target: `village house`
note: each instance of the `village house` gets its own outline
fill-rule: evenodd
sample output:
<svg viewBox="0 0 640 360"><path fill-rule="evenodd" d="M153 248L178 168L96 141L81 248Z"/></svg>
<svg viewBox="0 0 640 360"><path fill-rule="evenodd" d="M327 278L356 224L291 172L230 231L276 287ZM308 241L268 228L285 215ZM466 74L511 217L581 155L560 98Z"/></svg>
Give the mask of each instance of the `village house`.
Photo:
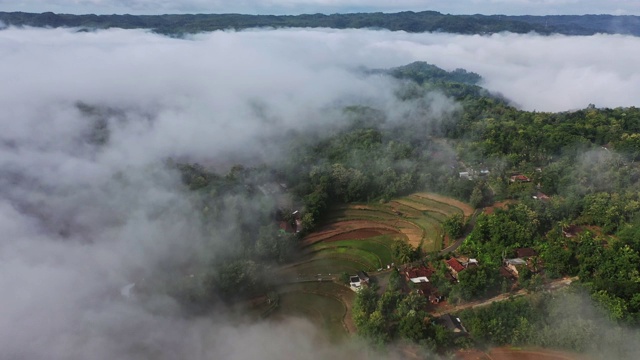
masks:
<svg viewBox="0 0 640 360"><path fill-rule="evenodd" d="M527 267L530 271L534 272L538 272L538 262L537 258L538 253L532 248L518 248L514 250L516 257L509 259L505 259L505 268L510 272L517 278L522 267Z"/></svg>
<svg viewBox="0 0 640 360"><path fill-rule="evenodd" d="M479 264L478 260L473 258L469 258L465 256L458 256L456 259L462 264L464 268L475 267L473 266L478 266Z"/></svg>
<svg viewBox="0 0 640 360"><path fill-rule="evenodd" d="M457 280L458 276L458 273L464 270L465 268L456 258L452 258L450 259L445 261L445 262L451 273L453 277Z"/></svg>
<svg viewBox="0 0 640 360"><path fill-rule="evenodd" d="M437 323L438 323L455 334L462 335L467 333L466 329L462 324L460 319L449 314L445 314L437 318Z"/></svg>
<svg viewBox="0 0 640 360"><path fill-rule="evenodd" d="M283 210L278 210L276 216L278 220L278 226L280 230L289 233L299 233L303 229L301 217L299 210L292 211L288 216L284 215L288 213Z"/></svg>
<svg viewBox="0 0 640 360"><path fill-rule="evenodd" d="M517 174L510 177L510 182L513 183L517 183L515 182L521 183L528 182L532 181L526 176L521 174Z"/></svg>
<svg viewBox="0 0 640 360"><path fill-rule="evenodd" d="M485 177L489 175L490 171L486 169L485 169L478 171L471 169L470 170L459 172L459 178L463 179L472 180L476 177Z"/></svg>
<svg viewBox="0 0 640 360"><path fill-rule="evenodd" d="M350 287L353 291L357 292L364 286L369 284L370 279L367 273L363 271L358 271L356 275L352 275L349 277L349 281Z"/></svg>
<svg viewBox="0 0 640 360"><path fill-rule="evenodd" d="M406 268L403 272L404 276L407 281L411 281L413 283L424 283L429 282L428 276L429 278L434 272L433 268L428 268L424 266L420 266L416 267L412 267Z"/></svg>
<svg viewBox="0 0 640 360"><path fill-rule="evenodd" d="M411 283L416 292L427 297L432 304L437 304L444 298L430 282L428 278L435 273L435 269L430 266L418 266L416 267L410 267L405 269L402 273L408 283Z"/></svg>
<svg viewBox="0 0 640 360"><path fill-rule="evenodd" d="M543 193L539 191L535 195L531 196L533 197L533 199L539 200L545 202L549 201L550 199L550 197Z"/></svg>
<svg viewBox="0 0 640 360"><path fill-rule="evenodd" d="M367 273L363 271L359 271L358 270L357 275L362 285L363 284L367 284L368 286L370 278Z"/></svg>
<svg viewBox="0 0 640 360"><path fill-rule="evenodd" d="M462 179L473 180L473 178L471 174L467 171L463 172L459 172L459 177Z"/></svg>
<svg viewBox="0 0 640 360"><path fill-rule="evenodd" d="M527 266L527 261L523 259L517 258L513 258L515 259L509 259L505 260L505 265L508 270L509 271L517 278L519 275L519 269L525 266Z"/></svg>
<svg viewBox="0 0 640 360"><path fill-rule="evenodd" d="M350 276L350 287L353 291L357 292L361 289L362 285L362 284L359 277L357 276Z"/></svg>

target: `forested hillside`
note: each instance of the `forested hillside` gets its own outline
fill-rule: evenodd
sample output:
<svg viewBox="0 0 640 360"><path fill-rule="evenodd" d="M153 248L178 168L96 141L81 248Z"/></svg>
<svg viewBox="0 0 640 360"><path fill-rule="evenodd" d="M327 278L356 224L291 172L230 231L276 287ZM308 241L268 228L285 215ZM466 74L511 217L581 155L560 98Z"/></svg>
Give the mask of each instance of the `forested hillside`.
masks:
<svg viewBox="0 0 640 360"><path fill-rule="evenodd" d="M398 80L395 95L402 106L392 112L365 105L344 106L338 116L340 125L324 132L308 133L289 131L281 140L286 158L274 164L258 166L234 166L225 174L201 165L169 160L167 166L180 172L183 181L201 210L200 216L213 232L221 218L238 224L225 251L212 256L208 267L196 277L179 278L162 285L168 293L194 312L207 311L219 301L230 303L273 293L284 280L267 274L296 260L304 251L300 241L346 203L382 204L420 190L443 194L471 204L479 211L465 228L460 216L444 220L444 228L452 238L466 237L457 253L477 260L480 265L459 275L456 281L450 282L442 253L426 253L400 242L393 246L392 258L435 263L431 281L450 304L460 304L518 290L537 294L556 278L574 277L573 292L590 297L597 304L600 321L608 321L608 336L624 331L624 326L636 327L640 320L640 171L640 109L635 107L610 109L591 106L581 110L556 113L521 111L502 96L481 88L479 75L460 69L449 72L423 62L418 62L387 70L363 70L364 76L390 76ZM393 272L384 291L375 287L357 294L353 310L354 322L362 336L380 344L400 340L418 343L432 351L445 351L481 343L549 346L578 351L591 350L584 331L575 331L562 338L555 336L553 319L558 313L552 296L512 301L482 309L460 311L459 315L467 325L471 338L452 337L425 309L426 299L406 293L398 272ZM521 270L517 283L502 275L500 267L521 248L532 249L537 259ZM109 132L104 123L97 120L91 137L99 145L109 140ZM104 111L83 103L77 108L91 118ZM578 319L574 317L561 325L566 327ZM566 298L582 305L581 298ZM584 326L597 326L595 320Z"/></svg>
<svg viewBox="0 0 640 360"><path fill-rule="evenodd" d="M500 289L498 270L504 257L516 248L531 247L537 250L544 261L545 274L526 273L520 278L534 290L543 279L577 275L584 286L615 320L635 324L640 320L640 282L637 275L640 271L640 247L637 234L640 230L640 168L636 162L640 156L640 108L599 109L593 106L577 111L554 113L520 111L502 97L494 95L476 85L478 75L461 70L447 72L425 63L415 63L386 72L405 81L397 95L415 110L420 110L418 117L406 113L404 121L390 119L382 112L370 107L345 107L343 114L346 125L328 136L311 138L300 134L289 134L290 159L271 168L235 168L226 176L211 174L196 166L181 165L185 182L193 189L208 195L206 210L209 215L223 212L212 199L230 192L255 193L257 184L267 181L284 182L306 210L303 219L306 233L311 231L333 205L342 203L382 201L417 190L426 190L449 195L481 208L504 200L513 204L479 216L473 230L459 251L480 260L483 268L476 275L459 279L466 286L450 289L452 297L465 300L484 296L491 288ZM263 215L252 214L253 219L262 217L266 227L257 230L248 224L234 256L238 261L288 261L296 246L294 241L268 228L268 205ZM435 91L458 104L436 118L431 111L438 99L431 97ZM216 276L247 276L233 271L256 268L237 266ZM529 181L513 181L514 174L523 174ZM478 174L470 177L459 176L460 172ZM245 219L246 212L239 209L237 215ZM240 281L218 278L223 283Z"/></svg>
<svg viewBox="0 0 640 360"><path fill-rule="evenodd" d="M412 32L444 32L466 34L487 34L507 31L517 33L535 32L542 34L590 35L599 33L640 35L640 18L635 16L588 15L582 16L547 16L459 15L443 14L433 11L414 12L408 11L397 13L371 13L276 15L213 14L165 15L80 15L45 13L0 12L0 20L7 25L45 27L79 27L88 29L121 28L129 29L138 28L151 29L159 33L177 35L227 29L242 29L260 27L282 28L286 27L303 28L308 27L312 28L321 27L341 29L357 28L373 28Z"/></svg>

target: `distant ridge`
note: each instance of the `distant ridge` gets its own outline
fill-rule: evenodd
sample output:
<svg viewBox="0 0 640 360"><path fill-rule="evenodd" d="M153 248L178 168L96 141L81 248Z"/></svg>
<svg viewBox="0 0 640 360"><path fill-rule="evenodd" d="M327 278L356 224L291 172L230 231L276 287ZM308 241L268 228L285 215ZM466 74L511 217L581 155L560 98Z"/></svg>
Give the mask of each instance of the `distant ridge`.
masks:
<svg viewBox="0 0 640 360"><path fill-rule="evenodd" d="M598 33L635 35L640 37L640 16L595 15L521 16L489 15L452 15L431 11L416 12L408 11L396 13L370 13L279 15L206 14L154 15L79 15L46 13L0 12L0 21L6 25L42 27L74 27L88 29L122 28L126 29L143 28L170 35L179 35L226 29L238 30L259 27L285 28L313 28L322 27L340 29L352 28L356 29L369 28L413 32L443 32L465 34L489 34L503 32L525 33L536 32L541 34L590 35Z"/></svg>

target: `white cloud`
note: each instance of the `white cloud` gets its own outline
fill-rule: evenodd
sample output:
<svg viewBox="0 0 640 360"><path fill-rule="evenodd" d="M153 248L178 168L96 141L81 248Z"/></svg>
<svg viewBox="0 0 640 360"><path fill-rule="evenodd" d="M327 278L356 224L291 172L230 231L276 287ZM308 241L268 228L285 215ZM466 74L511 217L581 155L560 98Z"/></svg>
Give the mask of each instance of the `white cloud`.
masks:
<svg viewBox="0 0 640 360"><path fill-rule="evenodd" d="M530 35L500 34L489 36L466 36L446 34L427 35L409 35L404 38L396 38L377 45L390 51L409 54L414 59L425 60L447 69L464 68L481 74L485 79L484 86L491 90L500 92L526 109L532 110L559 111L585 107L590 103L605 107L628 106L637 106L640 92L640 74L634 67L634 58L640 54L628 50L640 45L640 37L609 35L599 35L584 37L555 36L547 37Z"/></svg>
<svg viewBox="0 0 640 360"><path fill-rule="evenodd" d="M232 330L247 336L263 337L271 350L264 358L282 358L304 349L318 358L336 357L335 350L311 351L314 339L299 330L310 325L265 324L236 328L220 318L183 319L173 300L159 292L149 299L127 300L120 293L121 286L153 277L175 277L177 267L194 266L213 251L222 251L226 241L233 241L234 222L224 222L214 227L215 233L206 233L194 204L182 192L177 175L163 169L160 162L170 156L229 164L229 155L240 153L259 160L274 155L269 140L290 129L301 130L332 126L331 113L344 101L388 103L392 89L388 79L364 78L348 71L349 54L331 55L350 38L344 34L277 32L212 33L195 36L192 40L177 40L141 31L114 30L80 34L70 30L10 29L0 32L0 51L2 59L0 94L0 228L4 229L0 249L0 358L55 359L181 359L216 358L243 359L256 352L242 337L216 342ZM115 110L107 119L111 133L107 145L98 148L85 142L92 123L75 108L78 101Z"/></svg>

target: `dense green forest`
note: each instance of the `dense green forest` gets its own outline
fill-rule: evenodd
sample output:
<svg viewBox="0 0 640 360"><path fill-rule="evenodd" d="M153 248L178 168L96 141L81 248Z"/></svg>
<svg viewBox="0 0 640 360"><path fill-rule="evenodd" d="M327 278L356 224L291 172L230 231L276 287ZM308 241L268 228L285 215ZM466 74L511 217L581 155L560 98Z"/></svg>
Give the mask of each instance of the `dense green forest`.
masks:
<svg viewBox="0 0 640 360"><path fill-rule="evenodd" d="M634 16L593 15L575 16L549 16L459 15L443 14L433 11L414 12L409 11L397 13L370 13L279 15L207 14L179 15L80 15L45 13L0 12L0 22L17 26L54 27L78 27L90 29L117 28L131 29L136 28L152 29L158 33L177 35L227 29L242 29L260 27L282 28L286 27L309 28L322 27L342 29L353 28L373 28L412 32L444 32L466 34L487 34L507 31L517 33L536 32L542 34L591 35L598 33L616 33L640 36L640 17Z"/></svg>
<svg viewBox="0 0 640 360"><path fill-rule="evenodd" d="M419 61L397 69L365 71L372 76L388 75L400 80L396 96L413 110L409 113L392 116L374 107L356 105L342 108L341 125L327 133L288 133L284 145L288 158L267 167L233 167L227 174L217 174L199 165L169 161L166 165L178 170L202 210L204 221L216 225L216 219L232 217L239 225L226 252L217 254L207 274L197 281L181 280L170 286L169 292L197 311L205 310L215 300L229 301L269 291L277 283L263 276L268 268L291 261L299 250L298 240L315 227L335 204L385 201L396 196L424 190L444 194L481 208L499 201L507 204L477 217L458 253L478 259L481 265L460 275L458 284L447 280L441 254L425 254L437 266L430 281L453 303L474 300L510 291L513 285L498 273L504 259L514 256L515 248L532 247L537 253L534 267L522 270L517 286L536 294L546 281L565 276L577 276L576 292L589 295L603 318L614 326L637 326L640 321L640 172L640 108L598 108L592 105L582 110L552 113L519 110L503 97L477 86L479 76L460 69L449 72ZM472 345L472 339L454 337L423 311L424 298L402 293L397 272L392 274L389 285L382 294L372 289L360 292L354 305L354 319L362 335L380 344L404 338L433 350ZM498 344L540 345L582 351L588 348L584 342L555 338L551 322L555 311L544 297L540 300L519 300L459 314L468 325L473 339ZM266 183L284 184L295 208L303 209L304 230L295 235L278 230L273 220L291 222L291 209L282 211L272 198L263 196ZM431 108L443 98L431 96L442 93L452 106L449 111L435 114ZM462 235L460 219L450 219L445 223L448 234ZM514 313L515 321L492 321ZM514 181L513 175L525 175L528 181ZM109 138L97 122L102 137ZM250 201L237 201L238 196Z"/></svg>
<svg viewBox="0 0 640 360"><path fill-rule="evenodd" d="M611 314L605 308L594 308L582 289L578 287L565 292L551 293L538 293L529 297L515 298L508 301L495 303L488 307L462 311L459 315L471 337L479 344L499 346L508 345L563 349L589 354L589 358L606 359L635 359L637 355L634 344L638 335L637 329L610 319Z"/></svg>

